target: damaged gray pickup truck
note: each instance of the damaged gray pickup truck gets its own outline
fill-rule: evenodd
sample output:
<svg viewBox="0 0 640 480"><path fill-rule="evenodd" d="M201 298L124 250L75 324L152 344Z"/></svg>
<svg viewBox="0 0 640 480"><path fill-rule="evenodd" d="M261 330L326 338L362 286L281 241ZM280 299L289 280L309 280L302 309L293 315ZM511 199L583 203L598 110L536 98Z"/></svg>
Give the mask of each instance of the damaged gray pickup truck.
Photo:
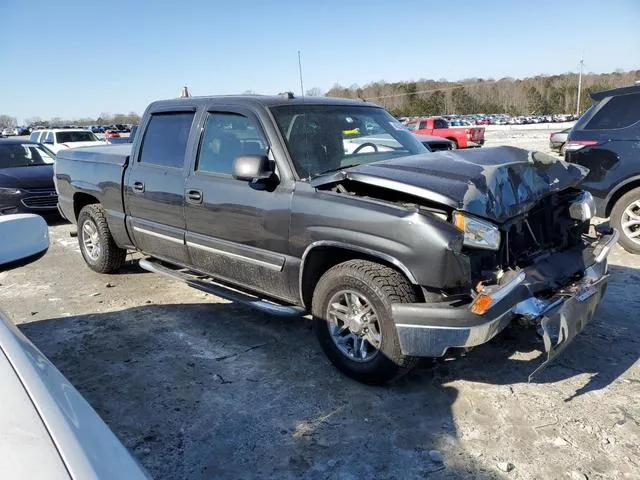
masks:
<svg viewBox="0 0 640 480"><path fill-rule="evenodd" d="M148 257L139 262L143 268L170 276L196 287L273 313L301 315L310 312L321 347L337 368L349 376L367 383L384 383L407 371L418 357L439 357L451 349L473 347L487 342L514 320L542 333L550 360L589 322L604 292L607 280L607 256L618 234L607 226L595 229L589 225L594 208L591 196L578 188L587 170L540 153L507 147L433 153L383 109L366 102L324 98L295 98L290 94L282 96L231 96L176 99L152 103L145 112L133 144L71 149L59 152L54 170L61 214L78 226L79 245L86 264L95 271L111 274L121 266L128 250L141 252Z"/></svg>

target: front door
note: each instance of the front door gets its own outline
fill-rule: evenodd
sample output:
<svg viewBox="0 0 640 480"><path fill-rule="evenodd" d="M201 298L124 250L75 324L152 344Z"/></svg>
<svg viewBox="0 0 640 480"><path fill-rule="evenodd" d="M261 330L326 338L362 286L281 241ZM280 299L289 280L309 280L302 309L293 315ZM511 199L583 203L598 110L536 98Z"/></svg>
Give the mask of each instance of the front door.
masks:
<svg viewBox="0 0 640 480"><path fill-rule="evenodd" d="M204 119L199 147L186 182L186 244L194 267L216 277L253 290L268 291L271 295L285 299L294 298L283 272L287 260L290 213L293 185L284 181L269 183L252 183L232 178L233 159L242 154L255 154L266 155L270 149L258 119L249 110L217 107L215 111L209 111Z"/></svg>
<svg viewBox="0 0 640 480"><path fill-rule="evenodd" d="M164 259L182 264L188 264L188 254L185 242L184 190L185 178L185 160L188 141L196 110L190 111L176 111L152 113L148 122L144 129L138 156L131 159L125 182L125 200L129 232L134 237L136 246L146 253Z"/></svg>

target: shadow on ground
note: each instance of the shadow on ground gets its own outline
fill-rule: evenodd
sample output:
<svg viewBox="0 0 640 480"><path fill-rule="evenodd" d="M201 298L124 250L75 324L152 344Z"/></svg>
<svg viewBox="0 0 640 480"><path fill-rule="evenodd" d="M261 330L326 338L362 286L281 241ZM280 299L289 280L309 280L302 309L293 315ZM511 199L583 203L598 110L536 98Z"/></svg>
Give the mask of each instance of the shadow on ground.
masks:
<svg viewBox="0 0 640 480"><path fill-rule="evenodd" d="M543 348L532 331L510 330L456 361L429 361L390 387L367 387L341 376L321 353L307 320L273 317L236 304L204 303L177 305L150 305L113 312L51 319L19 325L21 329L68 378L156 478L439 478L493 478L499 474L460 449L451 409L459 394L448 382L463 379L481 383L502 385L526 382L537 362L510 359L513 353ZM555 382L584 372L592 374L590 382L567 399L608 385L638 360L638 321L620 313L620 302L640 302L629 298L627 283L640 281L639 271L624 267L611 267L614 278L594 321L536 381ZM428 452L434 449L444 452L445 465L432 461Z"/></svg>

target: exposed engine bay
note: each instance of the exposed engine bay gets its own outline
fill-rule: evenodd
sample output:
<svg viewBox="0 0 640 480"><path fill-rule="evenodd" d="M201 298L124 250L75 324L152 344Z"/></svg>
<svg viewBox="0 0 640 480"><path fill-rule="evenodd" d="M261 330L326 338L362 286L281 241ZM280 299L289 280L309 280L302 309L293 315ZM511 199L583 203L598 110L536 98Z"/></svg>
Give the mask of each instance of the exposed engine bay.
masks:
<svg viewBox="0 0 640 480"><path fill-rule="evenodd" d="M552 276L545 279L548 283L548 289L551 290L575 280L585 267L584 262L580 261L589 229L589 220L576 220L570 216L571 203L580 193L578 189L570 188L562 191L551 193L543 198L530 210L509 220L498 226L502 239L498 250L491 250L463 247L461 254L468 257L470 265L470 283L471 291L467 288L447 292L443 290L444 295L467 294L474 295L484 287L490 285L500 285L508 281L521 270L535 264L546 265L545 259L554 258L555 266ZM451 221L453 209L429 200L396 190L345 178L337 182L321 186L320 188L341 194L386 201L427 214L432 214L445 221ZM557 254L565 251L569 252L564 259L559 259ZM547 265L545 272L551 274Z"/></svg>

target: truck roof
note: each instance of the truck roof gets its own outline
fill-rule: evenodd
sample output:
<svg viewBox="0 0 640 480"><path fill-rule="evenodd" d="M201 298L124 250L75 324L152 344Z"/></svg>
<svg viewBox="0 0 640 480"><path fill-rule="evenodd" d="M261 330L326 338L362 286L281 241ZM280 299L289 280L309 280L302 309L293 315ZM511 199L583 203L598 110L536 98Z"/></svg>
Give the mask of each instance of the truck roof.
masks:
<svg viewBox="0 0 640 480"><path fill-rule="evenodd" d="M199 96L162 100L156 101L151 104L155 107L178 105L190 105L197 106L213 102L228 103L239 105L247 105L269 107L289 105L342 105L367 106L380 107L374 103L359 100L331 97L303 97L289 96L285 94L272 96L264 95L231 95L209 96Z"/></svg>

